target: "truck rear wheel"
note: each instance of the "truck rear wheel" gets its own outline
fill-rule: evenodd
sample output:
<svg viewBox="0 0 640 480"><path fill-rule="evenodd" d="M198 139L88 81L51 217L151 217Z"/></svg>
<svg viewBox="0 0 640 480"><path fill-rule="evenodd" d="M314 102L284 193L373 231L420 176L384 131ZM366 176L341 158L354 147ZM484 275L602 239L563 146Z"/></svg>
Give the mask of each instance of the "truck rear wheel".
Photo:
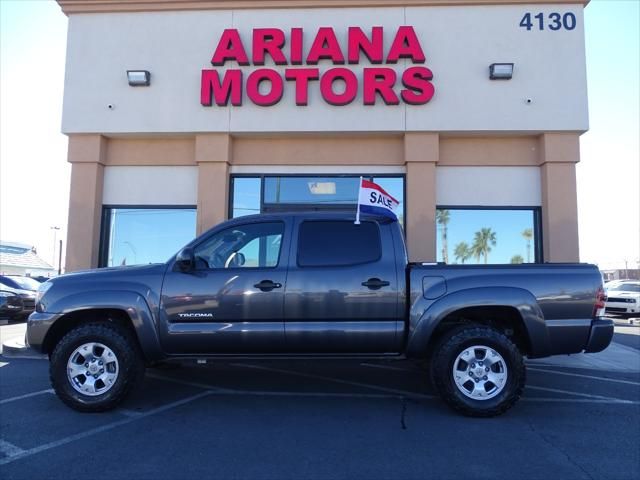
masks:
<svg viewBox="0 0 640 480"><path fill-rule="evenodd" d="M443 400L453 409L467 416L482 417L491 417L504 413L518 401L524 389L526 374L523 358L517 347L502 333L492 328L481 326L467 326L455 329L445 335L434 352L431 370L433 382Z"/></svg>
<svg viewBox="0 0 640 480"><path fill-rule="evenodd" d="M135 340L124 328L108 322L83 324L68 332L55 347L50 358L50 377L53 388L60 399L73 409L84 412L98 412L112 409L122 402L136 384L140 383L144 374L144 363Z"/></svg>

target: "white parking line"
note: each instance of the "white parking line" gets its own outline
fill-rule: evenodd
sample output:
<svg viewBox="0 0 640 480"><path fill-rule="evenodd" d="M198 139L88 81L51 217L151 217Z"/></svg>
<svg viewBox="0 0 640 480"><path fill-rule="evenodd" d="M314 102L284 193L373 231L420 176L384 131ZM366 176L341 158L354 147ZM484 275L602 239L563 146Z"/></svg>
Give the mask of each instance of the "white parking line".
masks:
<svg viewBox="0 0 640 480"><path fill-rule="evenodd" d="M95 435L138 420L175 408L212 394L212 391L204 391L181 400L176 401L143 413L139 415L112 422L102 426L98 427L54 441L30 449L24 450L9 457L0 460L0 465L4 465L23 458L29 457L38 453L58 447L80 439Z"/></svg>
<svg viewBox="0 0 640 480"><path fill-rule="evenodd" d="M137 411L123 408L119 408L115 411L124 415L128 417L135 418L140 416L145 412Z"/></svg>
<svg viewBox="0 0 640 480"><path fill-rule="evenodd" d="M226 391L231 392L235 392L235 390L226 389L202 383L196 382L187 381L152 373L148 373L144 376L151 378L166 381L172 382L177 384L199 388L218 392L222 392Z"/></svg>
<svg viewBox="0 0 640 480"><path fill-rule="evenodd" d="M580 403L603 404L628 405L635 405L640 404L640 402L636 401L620 400L615 399L611 400L599 399L577 398L565 398L543 397L522 397L520 401L530 402L553 403Z"/></svg>
<svg viewBox="0 0 640 480"><path fill-rule="evenodd" d="M407 372L411 373L412 372L418 372L418 370L414 368L404 368L387 365L376 364L368 363L360 363L361 366L383 369L399 371Z"/></svg>
<svg viewBox="0 0 640 480"><path fill-rule="evenodd" d="M343 384L383 391L407 397L432 398L436 398L435 396L423 394L402 390L388 388L364 383L348 381L324 376L293 371L250 364L230 364L236 366L263 370L310 378L325 380ZM538 390L571 395L590 399L592 403L601 403L606 402L620 404L635 404L640 402L616 398L557 389L527 385L526 389ZM572 399L564 399L562 400L572 401Z"/></svg>
<svg viewBox="0 0 640 480"><path fill-rule="evenodd" d="M10 457L14 457L23 453L24 450L11 443L4 440L0 438L0 452L4 454L5 456Z"/></svg>
<svg viewBox="0 0 640 480"><path fill-rule="evenodd" d="M592 394L587 394L583 393L551 388L546 387L542 387L530 385L526 385L524 389L530 389L565 394L572 395L586 398L602 400L611 401L615 401L619 403L633 403L633 401L610 397Z"/></svg>
<svg viewBox="0 0 640 480"><path fill-rule="evenodd" d="M399 395L424 398L435 398L435 396L402 390L384 387L365 383L348 381L331 377L288 370L261 366L260 365L246 364L229 364L232 366L269 371L277 373L282 373L291 375L329 381L337 383L371 389Z"/></svg>
<svg viewBox="0 0 640 480"><path fill-rule="evenodd" d="M54 389L47 389L39 391L38 391L18 396L0 400L0 405L23 399L40 395L47 393L54 393Z"/></svg>
<svg viewBox="0 0 640 480"><path fill-rule="evenodd" d="M533 371L551 373L559 375L571 376L579 378L584 378L612 382L632 385L636 386L640 386L640 382L636 382L632 381L616 379L609 378L596 376L586 375L574 373L564 372L546 369L527 367L527 371Z"/></svg>

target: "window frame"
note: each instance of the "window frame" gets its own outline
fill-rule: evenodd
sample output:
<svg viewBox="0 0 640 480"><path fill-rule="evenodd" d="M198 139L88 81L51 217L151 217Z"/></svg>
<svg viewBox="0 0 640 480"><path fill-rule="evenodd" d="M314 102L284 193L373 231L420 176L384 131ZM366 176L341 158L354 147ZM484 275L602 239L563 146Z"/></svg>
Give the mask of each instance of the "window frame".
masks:
<svg viewBox="0 0 640 480"><path fill-rule="evenodd" d="M376 259L362 262L354 262L346 264L335 264L313 265L300 265L300 259L301 243L300 239L301 237L302 225L306 223L325 223L329 222L338 223L343 223L354 224L350 220L334 219L304 219L299 222L297 226L296 251L296 267L300 269L321 268L337 268L350 267L370 264L379 262L382 258L382 236L379 223L374 221L364 220L360 223L369 223L374 224L378 234L378 255Z"/></svg>
<svg viewBox="0 0 640 480"><path fill-rule="evenodd" d="M436 207L436 211L441 209L454 210L462 210L507 211L529 211L533 213L533 235L534 246L533 250L534 256L534 261L530 263L524 263L520 265L533 265L545 263L544 256L542 222L542 206L497 206L475 205L437 205ZM438 225L436 220L436 250L437 252L438 238L437 231ZM486 265L508 265L506 264L490 263Z"/></svg>
<svg viewBox="0 0 640 480"><path fill-rule="evenodd" d="M310 177L333 178L357 178L361 177L373 181L374 178L401 178L403 181L403 206L402 217L405 221L402 225L406 233L406 189L407 189L406 173L390 174L373 174L363 175L351 173L337 174L308 172L310 173L283 174L263 173L254 174L248 173L234 174L230 174L230 180L227 216L228 219L233 219L233 199L235 186L234 182L236 178L256 178L260 179L260 202L259 209L261 214L265 213L265 204L264 198L266 178L305 178ZM326 211L343 212L348 212L347 204L327 204L321 210L311 204L294 203L270 204L266 205L279 205L278 212ZM354 205L353 212L355 216L355 204Z"/></svg>
<svg viewBox="0 0 640 480"><path fill-rule="evenodd" d="M117 209L144 210L194 210L197 217L197 205L148 205L126 204L103 204L101 213L100 232L98 256L98 268L108 268L108 260L110 239L111 233L110 224L112 216L112 210ZM193 235L197 237L197 221L196 224L196 230ZM170 257L163 262L167 262L171 257Z"/></svg>
<svg viewBox="0 0 640 480"><path fill-rule="evenodd" d="M242 271L272 270L280 268L287 226L286 222L282 220L264 220L266 221L249 222L232 225L214 232L202 239L197 243L190 246L191 247L195 256L196 249L209 240L214 236L231 229L238 229L246 226L268 224L274 224L278 223L282 225L281 242L277 260L275 265L271 266L245 267L216 268L196 269L196 271L205 272L211 272Z"/></svg>

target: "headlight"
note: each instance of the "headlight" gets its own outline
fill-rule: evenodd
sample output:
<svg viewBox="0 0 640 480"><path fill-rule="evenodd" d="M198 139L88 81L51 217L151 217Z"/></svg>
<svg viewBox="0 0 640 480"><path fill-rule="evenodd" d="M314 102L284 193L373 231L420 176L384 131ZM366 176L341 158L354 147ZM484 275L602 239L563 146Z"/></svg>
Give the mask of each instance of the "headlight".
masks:
<svg viewBox="0 0 640 480"><path fill-rule="evenodd" d="M43 283L38 287L36 298L36 303L40 303L45 293L52 287L53 283L54 282L48 281L47 281Z"/></svg>

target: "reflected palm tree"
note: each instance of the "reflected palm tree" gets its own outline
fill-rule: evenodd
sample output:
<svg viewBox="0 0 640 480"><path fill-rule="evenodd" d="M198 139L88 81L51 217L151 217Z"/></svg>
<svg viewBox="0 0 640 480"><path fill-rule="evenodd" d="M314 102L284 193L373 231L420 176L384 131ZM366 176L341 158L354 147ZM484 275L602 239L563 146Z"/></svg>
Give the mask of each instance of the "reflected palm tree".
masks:
<svg viewBox="0 0 640 480"><path fill-rule="evenodd" d="M471 247L475 258L479 261L480 257L484 256L484 264L487 264L488 260L488 255L491 251L491 246L495 246L497 242L496 237L496 233L490 228L482 228L477 232L475 234L473 246Z"/></svg>
<svg viewBox="0 0 640 480"><path fill-rule="evenodd" d="M460 242L455 246L454 250L454 254L456 261L460 261L463 265L473 254L473 251L466 242Z"/></svg>
<svg viewBox="0 0 640 480"><path fill-rule="evenodd" d="M523 257L520 255L519 254L512 256L512 257L510 261L511 264L522 264L524 261Z"/></svg>
<svg viewBox="0 0 640 480"><path fill-rule="evenodd" d="M445 209L438 209L436 212L436 220L438 224L442 226L442 257L444 263L448 263L448 256L447 233L447 226L449 222L450 218L450 214L449 210Z"/></svg>
<svg viewBox="0 0 640 480"><path fill-rule="evenodd" d="M530 263L530 257L531 241L533 237L533 230L530 228L526 228L521 234L525 239L526 241L527 263Z"/></svg>

